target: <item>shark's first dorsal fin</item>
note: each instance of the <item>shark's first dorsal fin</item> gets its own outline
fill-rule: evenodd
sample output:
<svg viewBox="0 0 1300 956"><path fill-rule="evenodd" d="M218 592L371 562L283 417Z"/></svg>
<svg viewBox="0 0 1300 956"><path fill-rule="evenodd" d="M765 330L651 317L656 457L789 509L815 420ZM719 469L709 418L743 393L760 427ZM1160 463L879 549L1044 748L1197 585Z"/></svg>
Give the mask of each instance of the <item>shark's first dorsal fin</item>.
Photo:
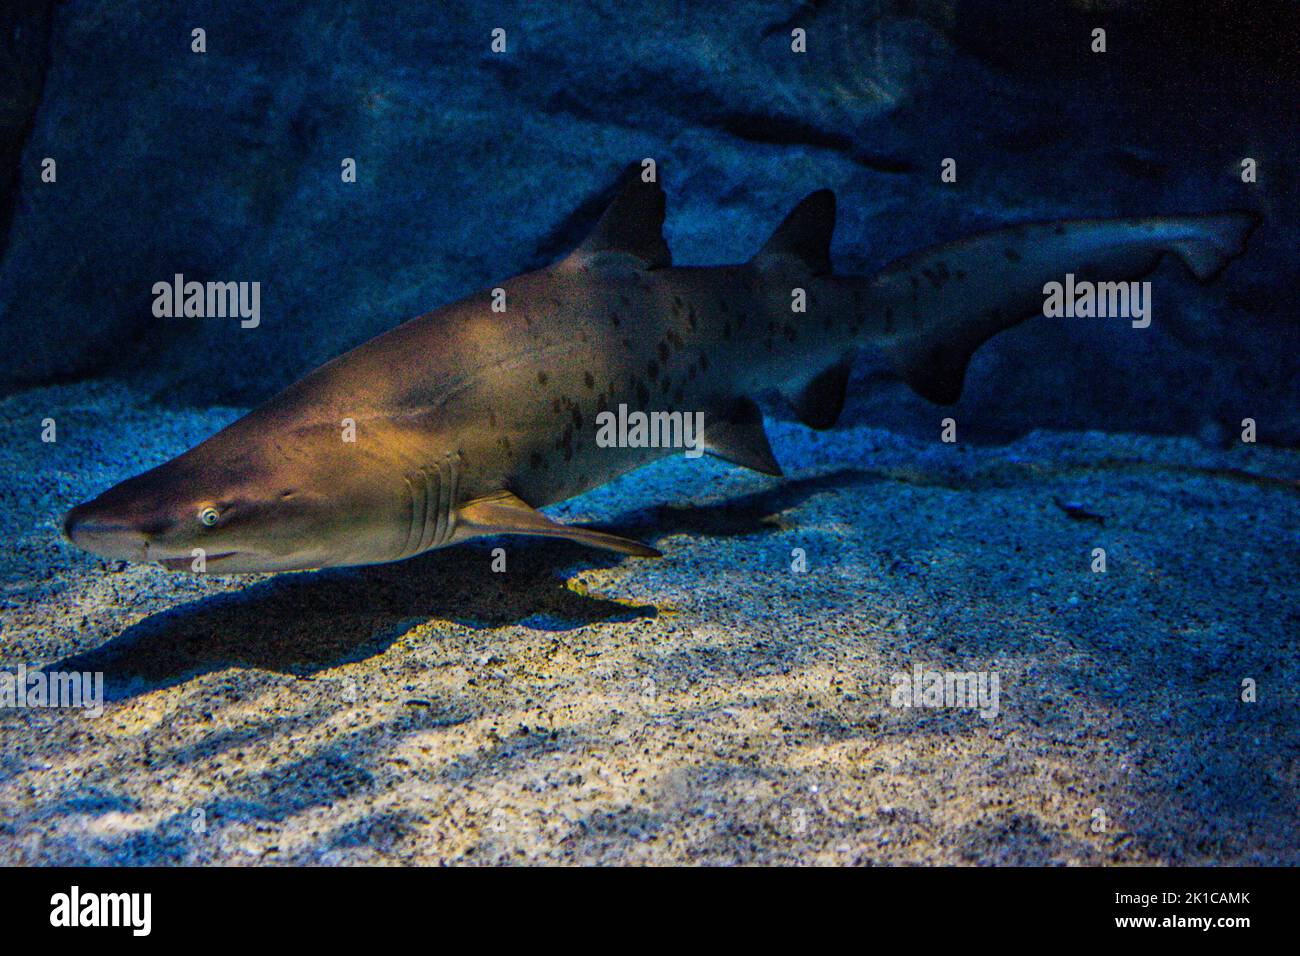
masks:
<svg viewBox="0 0 1300 956"><path fill-rule="evenodd" d="M655 549L636 541L591 529L558 523L533 508L509 491L504 490L470 501L460 507L457 520L470 535L514 534L564 538L589 546L641 557L660 557L661 553Z"/></svg>
<svg viewBox="0 0 1300 956"><path fill-rule="evenodd" d="M831 272L830 245L835 223L835 195L830 189L823 189L810 194L791 211L754 258L757 262L769 257L784 256L796 258L805 264L813 275L825 275Z"/></svg>
<svg viewBox="0 0 1300 956"><path fill-rule="evenodd" d="M582 259L601 252L621 252L644 261L646 268L663 268L671 265L671 254L663 235L666 203L664 191L658 180L658 168L653 169L654 180L646 182L641 164L635 162L625 170L619 182L618 192L588 237L574 251L571 258Z"/></svg>

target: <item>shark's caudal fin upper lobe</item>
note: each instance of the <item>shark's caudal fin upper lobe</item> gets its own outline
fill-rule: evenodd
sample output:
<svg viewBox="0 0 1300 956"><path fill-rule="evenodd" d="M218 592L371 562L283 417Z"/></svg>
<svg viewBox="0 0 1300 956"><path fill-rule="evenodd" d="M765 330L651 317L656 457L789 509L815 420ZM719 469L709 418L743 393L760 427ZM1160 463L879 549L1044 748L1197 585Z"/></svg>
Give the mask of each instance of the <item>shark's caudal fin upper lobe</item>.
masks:
<svg viewBox="0 0 1300 956"><path fill-rule="evenodd" d="M875 334L899 373L914 391L937 404L952 404L960 397L967 367L974 352L992 336L1044 311L1044 283L1063 280L1067 273L1096 282L1128 282L1150 273L1165 253L1177 256L1200 282L1209 281L1240 253L1260 218L1252 212L1235 211L1178 217L1073 221L1010 227L926 250L901 259L870 280L852 276L835 279L864 296L869 313L859 318ZM752 261L760 267L791 259L813 276L831 276L830 244L835 222L835 196L827 189L805 197L786 218ZM792 386L786 397L802 423L818 429L832 427L843 408L851 358L843 356Z"/></svg>
<svg viewBox="0 0 1300 956"><path fill-rule="evenodd" d="M908 257L889 267L867 285L878 302L897 316L898 330L884 347L898 372L914 391L937 404L953 404L961 396L966 368L974 352L990 337L1044 311L1044 284L1063 281L1067 274L1092 282L1130 282L1150 273L1167 252L1176 255L1201 282L1210 280L1240 253L1260 217L1250 212L1224 212L1180 217L1073 221L1006 228L938 247Z"/></svg>

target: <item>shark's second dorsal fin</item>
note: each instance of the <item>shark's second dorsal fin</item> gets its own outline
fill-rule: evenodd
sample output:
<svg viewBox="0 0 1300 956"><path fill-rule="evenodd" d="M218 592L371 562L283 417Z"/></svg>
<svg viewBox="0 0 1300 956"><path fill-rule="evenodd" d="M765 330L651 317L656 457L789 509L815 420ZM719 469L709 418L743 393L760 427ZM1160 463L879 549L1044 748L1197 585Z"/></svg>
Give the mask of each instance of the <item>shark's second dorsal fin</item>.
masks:
<svg viewBox="0 0 1300 956"><path fill-rule="evenodd" d="M826 275L831 273L830 245L835 223L835 195L830 189L823 189L810 194L791 211L754 258L755 263L774 256L792 257L804 263L813 275Z"/></svg>
<svg viewBox="0 0 1300 956"><path fill-rule="evenodd" d="M654 170L654 179L648 182L644 179L642 165L634 163L625 170L619 182L618 192L586 239L575 249L570 258L580 260L601 252L615 252L627 254L643 261L648 269L671 266L671 254L663 235L666 203L664 191L658 180L658 169Z"/></svg>

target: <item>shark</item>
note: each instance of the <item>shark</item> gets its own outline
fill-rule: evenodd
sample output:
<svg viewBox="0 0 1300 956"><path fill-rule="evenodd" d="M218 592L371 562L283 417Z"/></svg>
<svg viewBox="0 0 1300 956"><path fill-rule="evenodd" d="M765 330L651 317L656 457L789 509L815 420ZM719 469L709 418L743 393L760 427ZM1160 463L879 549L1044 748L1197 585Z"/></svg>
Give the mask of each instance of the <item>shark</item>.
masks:
<svg viewBox="0 0 1300 956"><path fill-rule="evenodd" d="M811 429L830 429L841 415L852 363L862 350L877 349L914 392L939 405L958 401L971 355L994 335L1044 311L1044 288L1069 274L1086 281L1128 281L1148 275L1165 255L1174 255L1203 283L1242 253L1259 217L1242 211L1142 218L1105 218L1015 225L905 255L872 276L837 275L829 257L837 200L824 189L802 199L748 263L716 266L675 266L663 235L666 197L657 171L633 165L588 237L562 259L403 323L323 365L195 447L70 509L62 523L69 542L104 559L156 563L176 572L261 573L393 562L483 536L528 535L565 539L631 556L660 556L651 546L607 531L554 520L540 511L681 450L662 443L598 441L598 423L611 412L701 414L703 451L766 475L781 476L755 397L774 388Z"/></svg>

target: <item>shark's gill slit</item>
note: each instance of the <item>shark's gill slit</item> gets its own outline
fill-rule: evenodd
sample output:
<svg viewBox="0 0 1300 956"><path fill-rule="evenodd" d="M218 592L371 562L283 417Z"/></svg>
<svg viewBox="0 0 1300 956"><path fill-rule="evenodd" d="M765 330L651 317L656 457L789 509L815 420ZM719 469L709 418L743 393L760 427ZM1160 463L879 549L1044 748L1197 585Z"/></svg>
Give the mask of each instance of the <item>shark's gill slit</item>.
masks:
<svg viewBox="0 0 1300 956"><path fill-rule="evenodd" d="M444 492L440 506L441 532L435 544L439 546L449 543L455 531L457 498L459 482L458 459L452 456L439 466L440 486ZM446 473L445 479L442 474L445 467Z"/></svg>
<svg viewBox="0 0 1300 956"><path fill-rule="evenodd" d="M430 543L430 547L436 546L442 539L445 531L445 514L444 509L447 489L447 485L440 464L435 463L430 469L431 477L434 482L434 493L431 517L432 521L432 533Z"/></svg>
<svg viewBox="0 0 1300 956"><path fill-rule="evenodd" d="M421 552L431 547L436 531L436 514L440 491L438 487L440 483L436 474L431 473L431 469L427 466L421 466L419 473L422 479L423 497L423 504L421 520L421 526L418 550Z"/></svg>
<svg viewBox="0 0 1300 956"><path fill-rule="evenodd" d="M417 531L417 516L423 513L423 506L421 502L417 507L415 484L409 475L404 475L403 480L405 485L409 512L406 538L401 557L409 557L418 553L419 535Z"/></svg>

